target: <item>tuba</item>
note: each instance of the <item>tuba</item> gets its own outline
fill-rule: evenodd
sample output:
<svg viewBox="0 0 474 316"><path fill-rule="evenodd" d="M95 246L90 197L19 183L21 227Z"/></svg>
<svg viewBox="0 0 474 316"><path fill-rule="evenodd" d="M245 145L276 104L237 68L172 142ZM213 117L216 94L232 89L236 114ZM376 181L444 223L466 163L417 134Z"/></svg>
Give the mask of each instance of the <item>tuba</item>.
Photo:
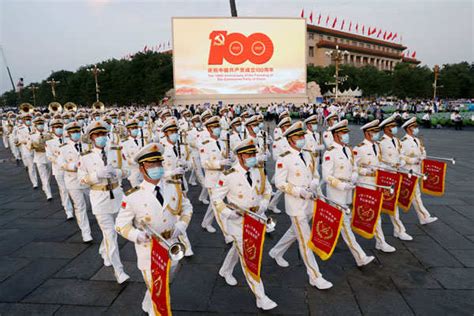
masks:
<svg viewBox="0 0 474 316"><path fill-rule="evenodd" d="M66 112L76 112L77 110L77 105L75 103L71 102L68 102L64 104L64 108Z"/></svg>
<svg viewBox="0 0 474 316"><path fill-rule="evenodd" d="M58 102L52 102L48 105L48 109L50 113L54 115L55 114L60 113L62 111L62 107L60 103Z"/></svg>
<svg viewBox="0 0 474 316"><path fill-rule="evenodd" d="M105 110L105 105L101 101L97 101L92 104L92 109L97 111L102 112Z"/></svg>
<svg viewBox="0 0 474 316"><path fill-rule="evenodd" d="M19 105L19 110L20 114L32 114L34 111L34 106L29 103L23 103Z"/></svg>

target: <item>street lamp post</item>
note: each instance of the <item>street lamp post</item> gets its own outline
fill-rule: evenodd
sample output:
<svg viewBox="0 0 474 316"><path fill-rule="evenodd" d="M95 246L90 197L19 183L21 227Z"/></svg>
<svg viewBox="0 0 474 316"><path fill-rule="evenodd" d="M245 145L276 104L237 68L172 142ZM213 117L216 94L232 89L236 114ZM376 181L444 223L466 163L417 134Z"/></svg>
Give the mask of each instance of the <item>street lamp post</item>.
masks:
<svg viewBox="0 0 474 316"><path fill-rule="evenodd" d="M46 82L51 85L51 90L53 97L54 100L56 100L56 92L55 87L56 89L56 85L60 83L60 81L55 81L55 79L53 78L49 81Z"/></svg>
<svg viewBox="0 0 474 316"><path fill-rule="evenodd" d="M100 91L98 81L98 74L105 71L106 70L97 67L97 65L95 65L91 68L87 69L88 72L92 72L94 76L95 82L96 97L96 101L99 102L99 93Z"/></svg>
<svg viewBox="0 0 474 316"><path fill-rule="evenodd" d="M324 84L330 85L334 85L335 87L335 100L337 103L338 95L338 87L340 83L342 83L347 80L348 76L339 76L339 65L341 61L343 61L345 56L349 54L349 52L345 50L343 51L339 50L339 48L337 44L336 46L336 50L327 51L326 54L335 63L335 73L334 78L335 78L334 82L327 82Z"/></svg>
<svg viewBox="0 0 474 316"><path fill-rule="evenodd" d="M231 15L232 17L236 17L238 16L237 11L236 3L235 0L230 0Z"/></svg>
<svg viewBox="0 0 474 316"><path fill-rule="evenodd" d="M439 87L437 84L438 79L439 75L439 65L435 65L433 70L434 72L433 92L433 102L436 102L437 90L438 88L442 88L445 86L440 85Z"/></svg>
<svg viewBox="0 0 474 316"><path fill-rule="evenodd" d="M35 91L38 90L38 87L33 85L28 88L32 90L33 100L33 104L35 108L36 106L36 96Z"/></svg>

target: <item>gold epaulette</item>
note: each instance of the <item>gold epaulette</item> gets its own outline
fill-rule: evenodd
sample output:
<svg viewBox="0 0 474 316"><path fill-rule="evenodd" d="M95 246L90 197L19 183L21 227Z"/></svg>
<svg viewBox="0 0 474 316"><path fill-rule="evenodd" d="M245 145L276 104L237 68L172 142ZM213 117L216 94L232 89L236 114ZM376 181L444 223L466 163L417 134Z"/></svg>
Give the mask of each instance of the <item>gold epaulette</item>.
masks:
<svg viewBox="0 0 474 316"><path fill-rule="evenodd" d="M180 184L182 183L178 180L167 180L166 183L173 184Z"/></svg>
<svg viewBox="0 0 474 316"><path fill-rule="evenodd" d="M334 149L335 147L334 146L330 146L327 150L328 151L330 151Z"/></svg>
<svg viewBox="0 0 474 316"><path fill-rule="evenodd" d="M124 147L120 146L111 146L110 149L113 150L120 150Z"/></svg>
<svg viewBox="0 0 474 316"><path fill-rule="evenodd" d="M285 152L281 154L280 153L280 157L284 157L288 155L289 153L290 155L290 151L287 151Z"/></svg>
<svg viewBox="0 0 474 316"><path fill-rule="evenodd" d="M274 140L277 141L278 141L282 139L282 137L278 137Z"/></svg>
<svg viewBox="0 0 474 316"><path fill-rule="evenodd" d="M83 152L79 155L84 156L91 153L93 151L88 150Z"/></svg>
<svg viewBox="0 0 474 316"><path fill-rule="evenodd" d="M233 168L229 168L231 169L225 170L224 169L223 174L227 176L228 175L236 171L235 170L234 168Z"/></svg>
<svg viewBox="0 0 474 316"><path fill-rule="evenodd" d="M312 153L312 151L308 149L304 149L302 150L310 153Z"/></svg>
<svg viewBox="0 0 474 316"><path fill-rule="evenodd" d="M361 147L365 144L362 142L360 143L355 147Z"/></svg>
<svg viewBox="0 0 474 316"><path fill-rule="evenodd" d="M63 147L67 145L67 143L64 143L59 146L59 147Z"/></svg>
<svg viewBox="0 0 474 316"><path fill-rule="evenodd" d="M201 143L204 145L210 142L210 140L208 139L205 140Z"/></svg>
<svg viewBox="0 0 474 316"><path fill-rule="evenodd" d="M125 195L128 196L133 193L139 190L140 188L140 186L135 186L137 187L134 187L130 189L125 192Z"/></svg>
<svg viewBox="0 0 474 316"><path fill-rule="evenodd" d="M405 141L407 138L405 135L401 140L401 141Z"/></svg>

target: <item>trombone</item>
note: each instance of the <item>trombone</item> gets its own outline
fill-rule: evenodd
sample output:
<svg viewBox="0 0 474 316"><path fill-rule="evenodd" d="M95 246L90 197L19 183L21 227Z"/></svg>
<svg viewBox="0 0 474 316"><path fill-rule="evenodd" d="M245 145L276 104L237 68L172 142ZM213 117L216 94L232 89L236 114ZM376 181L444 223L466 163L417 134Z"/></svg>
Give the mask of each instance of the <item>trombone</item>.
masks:
<svg viewBox="0 0 474 316"><path fill-rule="evenodd" d="M236 205L232 203L228 203L230 204L228 205L237 210L241 213L246 213L250 215L255 217L265 223L267 228L267 231L270 232L274 231L275 228L277 223L276 219L270 216L261 215L247 209L243 209Z"/></svg>
<svg viewBox="0 0 474 316"><path fill-rule="evenodd" d="M156 237L165 244L168 249L168 254L171 260L173 261L177 261L181 260L184 256L185 250L185 246L184 244L180 242L176 242L172 244L169 242L157 232L152 228L144 221L142 220L140 223L143 229L147 235Z"/></svg>
<svg viewBox="0 0 474 316"><path fill-rule="evenodd" d="M433 156L426 156L426 158L434 159L438 160L442 160L449 161L454 165L455 165L456 161L454 157L452 158L439 157Z"/></svg>

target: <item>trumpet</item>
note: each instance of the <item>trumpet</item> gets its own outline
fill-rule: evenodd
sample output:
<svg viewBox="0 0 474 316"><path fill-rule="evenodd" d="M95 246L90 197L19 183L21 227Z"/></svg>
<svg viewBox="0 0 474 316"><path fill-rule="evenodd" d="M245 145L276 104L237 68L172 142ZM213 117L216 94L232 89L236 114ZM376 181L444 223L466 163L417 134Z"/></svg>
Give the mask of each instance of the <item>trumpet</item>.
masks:
<svg viewBox="0 0 474 316"><path fill-rule="evenodd" d="M456 161L454 157L452 158L437 157L435 156L427 156L426 158L434 159L439 160L443 160L450 161L454 166L456 162Z"/></svg>
<svg viewBox="0 0 474 316"><path fill-rule="evenodd" d="M266 224L267 230L268 232L272 232L275 228L277 223L276 219L270 216L261 215L247 209L243 209L236 205L232 203L228 203L230 204L228 205L242 213L246 213L250 215L255 217L261 221Z"/></svg>
<svg viewBox="0 0 474 316"><path fill-rule="evenodd" d="M368 183L362 182L357 182L357 185L362 185L371 187L375 188L379 188L387 190L389 190L390 194L392 195L395 191L395 185L393 184L390 186L380 185Z"/></svg>
<svg viewBox="0 0 474 316"><path fill-rule="evenodd" d="M48 108L49 112L53 114L58 113L60 113L62 111L62 107L60 103L58 102L51 102L50 104L49 102Z"/></svg>
<svg viewBox="0 0 474 316"><path fill-rule="evenodd" d="M352 212L351 211L349 208L342 205L332 200L321 194L320 195L313 192L313 195L312 200L315 200L320 199L341 211L342 212L348 215Z"/></svg>
<svg viewBox="0 0 474 316"><path fill-rule="evenodd" d="M71 102L68 102L64 104L64 109L68 112L76 112L77 110L77 105L75 103Z"/></svg>
<svg viewBox="0 0 474 316"><path fill-rule="evenodd" d="M424 180L427 180L428 176L428 175L423 173L417 172L411 169L409 171L409 176L416 175L414 176L420 177Z"/></svg>
<svg viewBox="0 0 474 316"><path fill-rule="evenodd" d="M147 235L156 237L165 244L168 249L168 254L171 260L173 261L177 261L181 260L184 256L185 250L185 246L182 242L177 242L172 244L169 242L158 233L152 228L144 221L142 220L140 223L143 229Z"/></svg>

